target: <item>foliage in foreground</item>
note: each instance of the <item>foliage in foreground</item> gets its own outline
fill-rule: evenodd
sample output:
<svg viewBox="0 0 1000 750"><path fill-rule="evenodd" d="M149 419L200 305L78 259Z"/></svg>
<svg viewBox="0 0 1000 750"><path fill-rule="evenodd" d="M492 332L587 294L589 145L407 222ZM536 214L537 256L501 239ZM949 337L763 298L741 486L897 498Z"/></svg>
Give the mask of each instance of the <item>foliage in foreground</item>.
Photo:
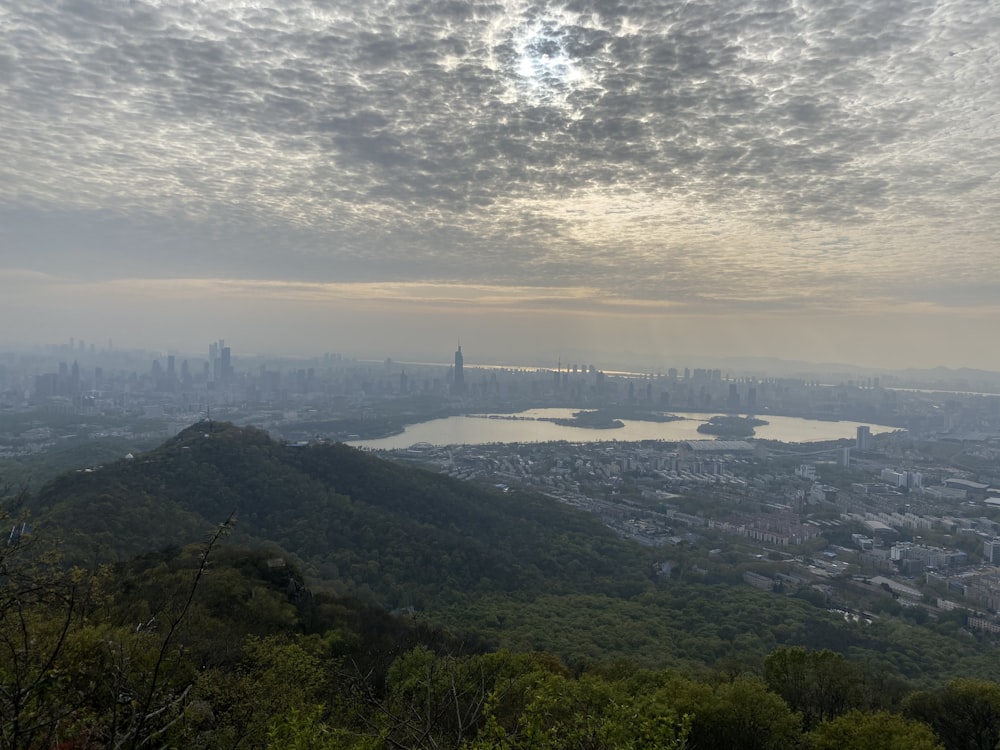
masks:
<svg viewBox="0 0 1000 750"><path fill-rule="evenodd" d="M995 675L983 649L891 623L869 628L846 626L805 601L719 583L651 582L647 554L616 539L593 519L535 496L482 494L445 478L405 471L339 445L302 449L276 443L257 431L199 424L140 460L64 477L44 488L31 505L52 528L81 532L63 547L64 559L96 561L68 571L22 526L0 546L0 748L455 748L828 748L994 748L1000 738L1000 684L966 678L944 684L941 675ZM238 506L251 532L230 547L227 522L204 544L149 555L149 548L183 537ZM414 604L419 613L401 620L368 603L308 588L295 559L347 589L396 605ZM447 634L431 624L431 615L464 635Z"/></svg>
<svg viewBox="0 0 1000 750"><path fill-rule="evenodd" d="M0 748L453 748L457 750L594 748L914 748L994 748L1000 736L1000 684L962 679L937 689L914 692L901 682L891 683L833 652L783 647L772 652L761 669L693 674L677 671L646 671L621 661L572 672L551 654L493 651L381 613L358 602L308 591L294 569L261 553L229 547L221 542L222 528L209 543L87 573L63 570L33 554L29 540L7 544L0 553Z"/></svg>
<svg viewBox="0 0 1000 750"><path fill-rule="evenodd" d="M1000 669L985 638L974 639L960 632L957 619L922 627L890 616L863 627L826 611L823 597L808 587L795 596L762 592L742 584L739 572L700 575L698 552L672 547L676 575L668 581L654 580L652 565L666 553L621 540L595 517L531 492L502 493L389 462L340 444L291 445L273 440L261 430L208 421L195 424L151 452L82 472L66 473L22 501L46 534L61 533L60 553L65 560L92 567L99 561L123 560L189 541L236 509L240 519L232 541L292 555L314 581L391 609L407 610L512 651L550 651L576 670L607 658L631 658L644 668L693 670L718 663L759 671L767 654L780 647L828 648L878 670L931 686L958 676L1000 680Z"/></svg>

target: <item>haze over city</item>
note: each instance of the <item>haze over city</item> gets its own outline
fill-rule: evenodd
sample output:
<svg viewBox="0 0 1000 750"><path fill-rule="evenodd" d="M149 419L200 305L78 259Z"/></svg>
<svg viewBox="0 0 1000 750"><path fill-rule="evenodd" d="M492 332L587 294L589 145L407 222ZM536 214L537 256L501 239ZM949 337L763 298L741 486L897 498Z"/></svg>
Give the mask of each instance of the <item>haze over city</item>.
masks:
<svg viewBox="0 0 1000 750"><path fill-rule="evenodd" d="M766 356L882 367L964 366L1000 370L1000 211L996 67L1000 54L1000 15L994 2L877 0L833 4L808 2L607 3L284 2L274 11L255 2L74 0L44 3L4 0L0 12L0 306L3 346L70 339L193 351L215 336L240 342L241 351L288 353L333 351L403 358L449 353L458 339L501 361L646 355Z"/></svg>

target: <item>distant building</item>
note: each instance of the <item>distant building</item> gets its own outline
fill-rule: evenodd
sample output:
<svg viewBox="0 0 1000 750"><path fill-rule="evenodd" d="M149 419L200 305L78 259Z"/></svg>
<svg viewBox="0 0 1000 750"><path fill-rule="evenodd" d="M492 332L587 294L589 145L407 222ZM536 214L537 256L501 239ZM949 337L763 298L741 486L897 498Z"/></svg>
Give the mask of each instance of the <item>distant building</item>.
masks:
<svg viewBox="0 0 1000 750"><path fill-rule="evenodd" d="M883 481L895 487L906 487L906 474L903 472L897 472L888 468L884 468L881 472L880 477Z"/></svg>
<svg viewBox="0 0 1000 750"><path fill-rule="evenodd" d="M808 499L813 502L836 502L839 495L839 490L835 487L828 485L824 485L818 482L814 482L808 494Z"/></svg>
<svg viewBox="0 0 1000 750"><path fill-rule="evenodd" d="M221 339L216 342L212 342L209 346L209 358L208 365L210 369L211 379L215 381L227 381L232 379L234 372L231 357L231 349L225 345L224 339Z"/></svg>
<svg viewBox="0 0 1000 750"><path fill-rule="evenodd" d="M990 485L960 478L948 478L943 483L946 488L964 491L969 499L982 499L986 497Z"/></svg>
<svg viewBox="0 0 1000 750"><path fill-rule="evenodd" d="M992 539L984 541L984 550L983 555L985 560L990 563L996 565L1000 565L1000 538L995 537Z"/></svg>
<svg viewBox="0 0 1000 750"><path fill-rule="evenodd" d="M872 551L874 548L874 540L871 538L861 534L852 534L852 541L856 547L863 551Z"/></svg>
<svg viewBox="0 0 1000 750"><path fill-rule="evenodd" d="M983 617L969 616L966 621L968 627L990 633L995 634L1000 633L1000 624L993 620Z"/></svg>
<svg viewBox="0 0 1000 750"><path fill-rule="evenodd" d="M892 546L890 550L890 560L899 564L901 571L908 574L922 572L927 568L945 568L967 564L967 556L965 552L958 550L949 550L902 542Z"/></svg>
<svg viewBox="0 0 1000 750"><path fill-rule="evenodd" d="M464 376L464 359L460 344L455 352L454 359L453 381L452 385L453 391L456 395L464 395L466 388Z"/></svg>
<svg viewBox="0 0 1000 750"><path fill-rule="evenodd" d="M872 438L869 425L861 425L857 427L856 434L856 449L860 451L866 451L870 449L872 442Z"/></svg>

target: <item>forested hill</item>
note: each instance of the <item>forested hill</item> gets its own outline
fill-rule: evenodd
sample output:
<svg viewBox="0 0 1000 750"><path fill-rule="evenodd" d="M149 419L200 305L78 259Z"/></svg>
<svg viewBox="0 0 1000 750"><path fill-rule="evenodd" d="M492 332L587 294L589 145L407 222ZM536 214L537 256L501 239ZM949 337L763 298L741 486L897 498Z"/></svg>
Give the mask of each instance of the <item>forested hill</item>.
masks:
<svg viewBox="0 0 1000 750"><path fill-rule="evenodd" d="M463 601L471 594L544 591L548 593L635 593L646 586L651 561L642 549L622 542L593 518L532 494L489 491L442 476L388 462L341 444L290 445L274 441L262 430L204 421L190 427L152 452L90 470L69 473L44 486L30 502L36 523L59 528L65 536L63 552L68 559L85 562L122 559L195 540L235 511L237 538L274 543L298 557L310 573L393 608Z"/></svg>
<svg viewBox="0 0 1000 750"><path fill-rule="evenodd" d="M648 550L619 539L591 517L533 494L494 492L387 462L342 445L293 446L273 441L262 431L203 421L144 455L60 477L17 506L0 507L4 522L30 511L30 533L12 533L0 546L0 749L128 747L257 748L450 748L454 750L615 748L854 749L960 750L997 747L1000 737L1000 673L993 644L960 630L956 619L923 626L887 617L868 624L846 622L809 598L768 592L722 578L651 580ZM394 618L385 607L417 609L412 617ZM326 585L362 595L339 597ZM60 555L49 554L61 534Z"/></svg>
<svg viewBox="0 0 1000 750"><path fill-rule="evenodd" d="M709 576L698 573L681 548L670 548L678 570L693 573L657 581L651 576L655 551L618 538L594 517L533 493L494 491L378 458L340 444L292 445L274 441L264 431L202 421L155 449L134 458L61 476L27 500L38 542L57 539L62 560L89 568L199 541L235 512L231 543L288 557L315 587L354 596L388 610L413 609L419 619L516 651L550 651L575 668L623 657L645 667L699 670L725 664L758 669L768 653L781 646L829 648L867 663L875 671L934 685L954 676L1000 677L991 645L968 636L955 618L922 626L897 618L881 618L869 627L848 623L809 597L760 591L721 570Z"/></svg>

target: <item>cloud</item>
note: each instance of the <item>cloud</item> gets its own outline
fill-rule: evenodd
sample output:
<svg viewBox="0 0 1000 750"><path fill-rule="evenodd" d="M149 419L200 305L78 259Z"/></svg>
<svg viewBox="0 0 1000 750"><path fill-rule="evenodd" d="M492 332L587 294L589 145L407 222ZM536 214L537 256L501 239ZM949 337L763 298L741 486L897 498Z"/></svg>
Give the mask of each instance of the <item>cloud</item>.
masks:
<svg viewBox="0 0 1000 750"><path fill-rule="evenodd" d="M963 0L943 5L927 0L858 0L834 5L786 0L535 4L516 0L472 4L443 0L414 4L289 0L273 10L237 0L67 0L44 3L10 0L0 12L0 213L7 264L87 278L194 276L329 282L439 282L519 288L538 284L594 289L598 297L805 308L869 299L962 301L960 294L928 292L923 281L972 268L986 290L996 289L1000 152L996 136L995 64L1000 54L1000 15L987 3Z"/></svg>

